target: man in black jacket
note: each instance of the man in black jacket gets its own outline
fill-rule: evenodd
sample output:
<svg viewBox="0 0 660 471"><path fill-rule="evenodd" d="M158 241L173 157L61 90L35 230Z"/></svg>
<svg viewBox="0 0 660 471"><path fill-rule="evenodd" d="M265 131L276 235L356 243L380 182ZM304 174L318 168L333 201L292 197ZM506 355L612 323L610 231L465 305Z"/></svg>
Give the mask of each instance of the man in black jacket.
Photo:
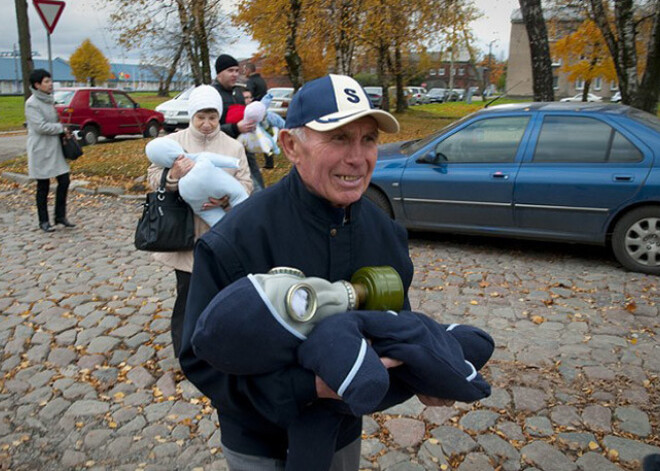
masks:
<svg viewBox="0 0 660 471"><path fill-rule="evenodd" d="M276 266L295 267L307 275L334 281L348 279L362 266L391 265L401 276L405 294L404 309L411 308L407 295L413 274L405 230L362 195L368 186L377 158L378 130L397 132L400 126L392 114L372 108L364 90L351 77L331 75L307 83L293 98L287 116L286 129L281 131L282 148L294 167L284 179L236 207L198 241L187 307L180 361L187 378L209 397L218 411L224 455L231 469L270 470L283 469L287 454L287 427L310 405L319 400L340 400L340 396L312 372L296 365L269 374L253 375L234 375L221 373L196 355L191 339L201 313L220 291L241 277L266 272ZM346 413L340 424L331 471L356 471L359 466L362 419ZM392 380L389 390L378 411L405 400L410 393ZM446 405L441 399L419 396L427 405ZM394 367L401 363L383 357L385 367ZM245 329L260 329L259 325L246 324Z"/></svg>
<svg viewBox="0 0 660 471"><path fill-rule="evenodd" d="M246 87L252 94L253 99L257 101L261 100L267 92L267 85L265 81L260 74L256 72L256 66L252 63L246 63L245 68L246 74L248 78L247 82Z"/></svg>
<svg viewBox="0 0 660 471"><path fill-rule="evenodd" d="M220 93L223 103L223 107L222 114L220 118L221 130L226 134L233 138L237 138L239 134L254 131L256 127L257 123L252 121L242 119L237 123L227 123L227 116L229 109L233 106L240 106L244 107L245 103L241 89L235 86L240 72L239 66L237 60L232 56L225 54L221 54L217 59L215 64L216 72L216 78L212 85ZM248 163L253 181L255 190L263 189L264 185L263 179L257 162L254 154L246 152Z"/></svg>

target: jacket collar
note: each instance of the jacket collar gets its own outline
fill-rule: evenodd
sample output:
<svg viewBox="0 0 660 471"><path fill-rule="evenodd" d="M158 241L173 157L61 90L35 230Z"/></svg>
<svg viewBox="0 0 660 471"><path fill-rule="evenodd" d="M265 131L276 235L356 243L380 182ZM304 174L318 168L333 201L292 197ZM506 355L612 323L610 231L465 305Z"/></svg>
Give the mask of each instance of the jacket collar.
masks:
<svg viewBox="0 0 660 471"><path fill-rule="evenodd" d="M189 128L189 132L193 139L201 145L205 145L208 142L214 139L218 136L221 131L219 126L210 134L204 134L197 130L190 122Z"/></svg>
<svg viewBox="0 0 660 471"><path fill-rule="evenodd" d="M54 98L52 94L48 94L32 87L30 87L31 93L38 99L43 102L50 104L54 104Z"/></svg>
<svg viewBox="0 0 660 471"><path fill-rule="evenodd" d="M359 200L346 208L338 208L331 205L329 201L311 192L305 185L295 167L293 167L287 177L289 189L292 195L294 201L299 202L314 217L328 223L338 225L344 225L356 220L360 210L362 199Z"/></svg>

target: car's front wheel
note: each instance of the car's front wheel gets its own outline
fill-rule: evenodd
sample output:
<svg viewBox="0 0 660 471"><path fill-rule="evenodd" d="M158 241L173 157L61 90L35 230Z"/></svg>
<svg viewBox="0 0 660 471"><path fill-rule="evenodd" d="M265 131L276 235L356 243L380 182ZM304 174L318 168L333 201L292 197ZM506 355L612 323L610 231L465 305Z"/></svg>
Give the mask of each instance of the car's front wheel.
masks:
<svg viewBox="0 0 660 471"><path fill-rule="evenodd" d="M151 137L152 138L157 137L159 133L160 129L160 125L155 121L150 121L144 131L143 136L147 138Z"/></svg>
<svg viewBox="0 0 660 471"><path fill-rule="evenodd" d="M380 190L370 185L365 192L364 196L370 200L374 203L387 214L390 218L394 218L393 212L388 199L386 195Z"/></svg>
<svg viewBox="0 0 660 471"><path fill-rule="evenodd" d="M630 211L619 220L614 229L612 240L612 249L618 261L625 267L632 271L660 275L660 206L647 206Z"/></svg>
<svg viewBox="0 0 660 471"><path fill-rule="evenodd" d="M99 130L96 126L90 125L85 125L82 130L82 139L86 145L93 145L97 143L100 134Z"/></svg>

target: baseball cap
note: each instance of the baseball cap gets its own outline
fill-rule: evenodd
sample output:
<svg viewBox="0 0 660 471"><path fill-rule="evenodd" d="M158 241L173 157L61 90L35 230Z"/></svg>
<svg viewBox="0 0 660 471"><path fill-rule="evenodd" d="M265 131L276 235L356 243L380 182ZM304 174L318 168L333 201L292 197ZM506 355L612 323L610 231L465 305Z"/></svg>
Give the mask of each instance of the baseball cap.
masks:
<svg viewBox="0 0 660 471"><path fill-rule="evenodd" d="M305 126L317 131L330 131L366 116L371 116L377 121L379 129L388 133L395 133L399 131L399 123L390 113L374 108L366 93L358 82L348 76L331 74L307 83L295 93L288 108L285 128L290 129Z"/></svg>

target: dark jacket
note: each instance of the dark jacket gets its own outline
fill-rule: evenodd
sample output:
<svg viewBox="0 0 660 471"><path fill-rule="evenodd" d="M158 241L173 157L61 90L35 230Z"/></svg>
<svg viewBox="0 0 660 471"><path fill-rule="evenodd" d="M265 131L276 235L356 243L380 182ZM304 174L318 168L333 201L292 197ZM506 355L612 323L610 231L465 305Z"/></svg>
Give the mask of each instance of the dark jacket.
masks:
<svg viewBox="0 0 660 471"><path fill-rule="evenodd" d="M254 195L232 211L198 241L187 306L180 358L182 368L188 379L210 398L219 415L223 445L235 451L245 454L285 459L287 447L287 428L304 407L317 399L313 372L296 366L257 376L238 376L223 374L195 356L190 341L200 315L218 292L233 282L251 273L264 273L276 266L288 266L300 269L308 276L320 277L333 281L349 279L356 270L364 266L390 265L401 275L406 295L404 309L409 309L407 294L413 275L413 266L409 257L406 231L364 197L346 210L332 207L327 201L309 193L295 169L276 185ZM340 426L336 449L344 447L359 437L361 432L361 418L346 415Z"/></svg>
<svg viewBox="0 0 660 471"><path fill-rule="evenodd" d="M226 118L229 107L236 104L245 105L245 102L240 88L236 87L230 90L226 89L215 79L211 85L220 93L223 103L223 111L220 118L221 130L226 134L233 138L237 138L240 133L236 123L226 123Z"/></svg>
<svg viewBox="0 0 660 471"><path fill-rule="evenodd" d="M249 76L246 84L246 88L250 91L254 100L261 100L267 92L267 85L265 81L260 74L256 73Z"/></svg>

